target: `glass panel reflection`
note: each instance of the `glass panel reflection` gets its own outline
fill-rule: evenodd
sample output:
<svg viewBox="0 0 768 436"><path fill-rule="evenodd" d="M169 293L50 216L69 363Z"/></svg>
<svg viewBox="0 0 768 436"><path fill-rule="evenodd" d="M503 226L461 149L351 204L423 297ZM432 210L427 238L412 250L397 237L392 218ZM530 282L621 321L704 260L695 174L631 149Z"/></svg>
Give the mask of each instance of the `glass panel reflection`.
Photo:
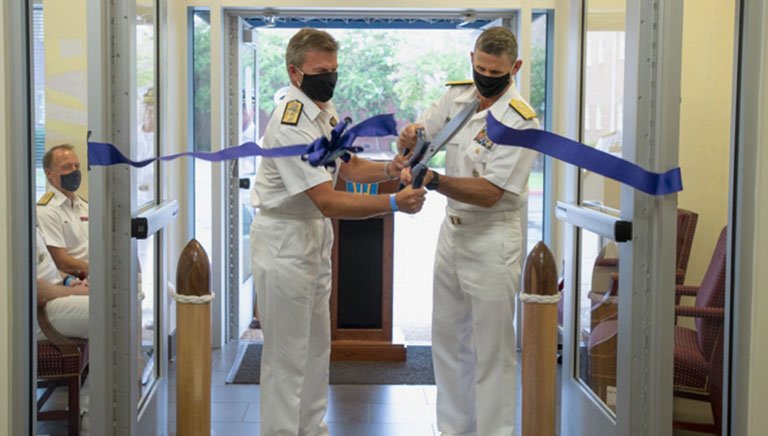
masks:
<svg viewBox="0 0 768 436"><path fill-rule="evenodd" d="M625 1L615 1L608 4L589 3L587 7L586 34L584 45L584 73L581 141L586 144L619 157L623 156L622 137L623 133L624 75L625 49ZM594 201L599 200L604 204L613 208L620 208L619 199L620 183L587 171L582 171L582 199Z"/></svg>
<svg viewBox="0 0 768 436"><path fill-rule="evenodd" d="M136 131L136 159L140 160L156 156L155 134L156 128L156 93L154 88L155 78L155 15L153 2L149 0L137 1L136 36L136 86L137 110L136 119L138 124ZM142 168L134 169L137 181L136 193L137 203L139 207L149 203L153 203L155 199L155 163Z"/></svg>
<svg viewBox="0 0 768 436"><path fill-rule="evenodd" d="M579 342L577 362L578 367L577 376L614 414L616 409L616 352L618 344L618 275L619 271L618 248L615 242L582 229L579 244L579 284L577 328ZM592 0L586 4L583 62L583 88L581 142L618 157L623 157L623 119L626 1L605 2ZM621 206L620 183L582 169L580 191L581 205L616 217Z"/></svg>
<svg viewBox="0 0 768 436"><path fill-rule="evenodd" d="M586 230L581 230L580 254L580 276L578 308L578 326L579 342L578 377L609 407L615 411L616 399L616 357L618 329L618 276L619 270L618 247L616 243Z"/></svg>
<svg viewBox="0 0 768 436"><path fill-rule="evenodd" d="M140 397L139 404L145 398L158 374L155 358L157 353L156 346L156 340L157 336L155 327L156 315L156 243L154 235L147 239L138 241L137 247L138 261L137 269L138 275L137 281L138 287L138 303L139 307L138 314L139 341L138 360L138 376Z"/></svg>

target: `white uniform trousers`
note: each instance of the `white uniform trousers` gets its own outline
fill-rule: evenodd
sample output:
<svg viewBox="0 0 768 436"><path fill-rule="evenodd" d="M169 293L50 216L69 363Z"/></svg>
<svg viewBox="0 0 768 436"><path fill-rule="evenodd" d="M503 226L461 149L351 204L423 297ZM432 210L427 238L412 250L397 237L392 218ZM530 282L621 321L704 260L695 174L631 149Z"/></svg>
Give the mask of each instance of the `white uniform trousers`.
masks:
<svg viewBox="0 0 768 436"><path fill-rule="evenodd" d="M455 224L448 217L442 224L436 253L434 275L434 299L432 333L433 357L437 389L437 429L445 435L513 436L516 407L516 362L515 335L513 323L516 291L519 287L522 251L519 212L506 212L484 221Z"/></svg>
<svg viewBox="0 0 768 436"><path fill-rule="evenodd" d="M264 336L261 370L260 405L262 436L316 436L329 435L324 419L327 408L328 380L330 349L330 324L329 301L332 280L331 255L333 236L330 220L322 218L302 219L257 215L251 226L251 243L253 269L258 301L259 314Z"/></svg>
<svg viewBox="0 0 768 436"><path fill-rule="evenodd" d="M86 295L74 295L70 296L56 298L47 302L45 308L47 316L53 327L64 336L76 338L87 338L89 333L89 297ZM45 340L46 338L38 326L37 333L38 340Z"/></svg>

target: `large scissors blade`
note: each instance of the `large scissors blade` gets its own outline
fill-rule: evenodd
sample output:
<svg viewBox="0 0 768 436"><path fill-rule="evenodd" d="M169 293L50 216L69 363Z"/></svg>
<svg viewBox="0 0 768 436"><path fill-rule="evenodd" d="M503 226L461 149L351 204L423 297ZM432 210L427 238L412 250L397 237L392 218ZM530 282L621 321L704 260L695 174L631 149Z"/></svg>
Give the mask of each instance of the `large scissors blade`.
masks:
<svg viewBox="0 0 768 436"><path fill-rule="evenodd" d="M441 150L466 124L471 116L475 113L479 105L479 100L475 100L470 104L466 106L443 127L435 136L431 142L427 151L420 161L425 164Z"/></svg>

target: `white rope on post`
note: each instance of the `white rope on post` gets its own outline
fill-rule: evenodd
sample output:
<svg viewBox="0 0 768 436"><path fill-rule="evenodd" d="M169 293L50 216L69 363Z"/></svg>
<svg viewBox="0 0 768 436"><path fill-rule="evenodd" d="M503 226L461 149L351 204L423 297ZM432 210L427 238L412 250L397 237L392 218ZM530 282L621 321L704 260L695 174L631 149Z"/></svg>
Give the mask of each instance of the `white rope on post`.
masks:
<svg viewBox="0 0 768 436"><path fill-rule="evenodd" d="M208 294L199 296L179 294L175 292L172 294L174 299L177 303L194 304L204 304L209 303L215 298L215 293Z"/></svg>
<svg viewBox="0 0 768 436"><path fill-rule="evenodd" d="M519 298L521 302L525 303L544 304L555 304L559 302L561 298L561 292L556 293L558 294L552 295L544 295L521 293L519 294Z"/></svg>

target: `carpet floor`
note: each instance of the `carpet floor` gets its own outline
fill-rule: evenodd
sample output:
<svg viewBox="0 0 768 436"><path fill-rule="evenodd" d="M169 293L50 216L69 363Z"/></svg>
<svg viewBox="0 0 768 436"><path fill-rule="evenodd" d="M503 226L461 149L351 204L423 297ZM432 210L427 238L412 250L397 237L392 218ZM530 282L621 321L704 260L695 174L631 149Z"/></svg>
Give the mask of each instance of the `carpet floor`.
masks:
<svg viewBox="0 0 768 436"><path fill-rule="evenodd" d="M431 351L431 346L408 346L406 350L407 357L405 362L336 361L330 363L329 384L386 384L409 385L435 385ZM262 343L241 343L240 348L226 379L226 383L237 384L258 384L260 377L260 368L262 347Z"/></svg>

